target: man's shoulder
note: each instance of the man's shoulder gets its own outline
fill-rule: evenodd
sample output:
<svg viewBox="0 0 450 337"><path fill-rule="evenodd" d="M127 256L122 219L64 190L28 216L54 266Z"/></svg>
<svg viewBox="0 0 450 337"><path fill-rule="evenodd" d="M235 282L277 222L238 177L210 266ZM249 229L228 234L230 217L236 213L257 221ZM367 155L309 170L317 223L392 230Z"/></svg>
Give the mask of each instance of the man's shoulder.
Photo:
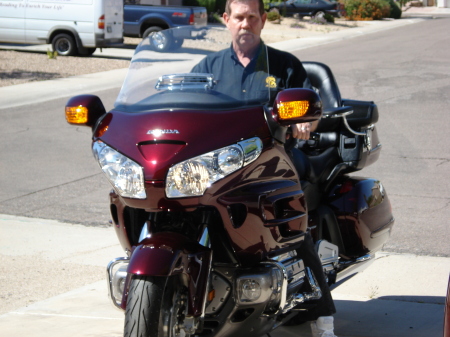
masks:
<svg viewBox="0 0 450 337"><path fill-rule="evenodd" d="M299 61L297 57L292 54L288 52L284 51L268 46L267 47L269 56L273 56L281 59L288 60L295 60Z"/></svg>
<svg viewBox="0 0 450 337"><path fill-rule="evenodd" d="M231 52L230 48L225 48L225 49L215 52L211 53L206 56L206 59L212 60L222 58L225 56L229 55Z"/></svg>

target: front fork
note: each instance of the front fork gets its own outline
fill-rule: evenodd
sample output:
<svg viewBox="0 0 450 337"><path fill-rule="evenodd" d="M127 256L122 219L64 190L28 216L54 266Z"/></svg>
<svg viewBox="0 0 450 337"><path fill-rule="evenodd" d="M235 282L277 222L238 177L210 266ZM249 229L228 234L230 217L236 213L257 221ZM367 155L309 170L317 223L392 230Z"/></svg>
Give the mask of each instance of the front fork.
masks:
<svg viewBox="0 0 450 337"><path fill-rule="evenodd" d="M130 258L118 258L108 263L107 273L108 286L110 297L115 307L125 310L128 296L129 286L134 275L139 275L168 277L174 275L183 275L187 281L189 303L186 313L188 317L200 317L204 315L208 289L208 283L212 261L212 250L178 233L161 232L153 234L149 237L145 238L132 250Z"/></svg>

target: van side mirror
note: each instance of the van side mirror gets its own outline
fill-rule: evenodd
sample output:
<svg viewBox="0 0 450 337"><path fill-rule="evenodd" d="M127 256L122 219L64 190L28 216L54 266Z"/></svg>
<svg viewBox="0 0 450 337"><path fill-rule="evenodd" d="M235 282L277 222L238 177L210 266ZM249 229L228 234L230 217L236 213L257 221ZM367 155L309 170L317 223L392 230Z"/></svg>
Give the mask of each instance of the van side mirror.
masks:
<svg viewBox="0 0 450 337"><path fill-rule="evenodd" d="M322 103L320 97L315 91L309 89L293 88L284 90L278 93L275 100L273 109L274 117L279 124L283 126L289 126L287 125L316 121L322 117Z"/></svg>
<svg viewBox="0 0 450 337"><path fill-rule="evenodd" d="M94 127L101 116L107 113L102 102L98 96L92 95L80 95L70 98L65 107L65 113L66 119L69 124L89 126L90 127Z"/></svg>

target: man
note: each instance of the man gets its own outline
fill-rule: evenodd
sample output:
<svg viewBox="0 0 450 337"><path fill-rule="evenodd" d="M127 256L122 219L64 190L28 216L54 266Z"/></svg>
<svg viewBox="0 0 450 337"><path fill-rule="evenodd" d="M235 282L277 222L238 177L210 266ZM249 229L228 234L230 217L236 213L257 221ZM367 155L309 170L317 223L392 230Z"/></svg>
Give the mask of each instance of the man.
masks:
<svg viewBox="0 0 450 337"><path fill-rule="evenodd" d="M229 90L236 90L235 78L245 76L245 72L254 71L253 63L257 62L257 55L263 53L262 42L260 36L267 17L262 1L256 0L233 1L227 0L225 12L223 18L232 36L232 48L210 55L197 65L191 72L209 72L220 76L219 83L228 79ZM310 84L305 71L300 61L289 53L267 47L271 75L276 75L276 85L275 92L288 88L301 87L310 88ZM303 123L291 126L292 136L297 139L306 140L310 138L310 132L316 128L318 122L313 123ZM228 91L222 89L221 92Z"/></svg>
<svg viewBox="0 0 450 337"><path fill-rule="evenodd" d="M264 89L255 87L255 81L246 81L247 77L256 76L260 68L265 66L268 60L270 71L270 76L273 80L268 87L274 93L287 88L302 87L310 88L310 84L305 71L300 61L290 53L277 50L270 47L265 48L260 36L267 17L262 0L227 0L225 12L223 18L232 37L232 44L230 48L209 55L193 68L192 72L205 73L213 73L218 80L218 91L230 93L232 97L238 97L242 99L251 99L254 95L258 96L258 91ZM298 252L308 267L312 270L322 291L322 297L315 309L311 310L309 319L318 319L310 324L314 337L334 337L333 319L331 315L335 313L335 307L326 281L323 273L321 263L314 246L311 236L308 234ZM316 128L318 122L291 125L292 137L297 139L306 140L310 138L310 132ZM261 79L262 83L266 83L265 79ZM265 75L267 78L267 72L262 71Z"/></svg>

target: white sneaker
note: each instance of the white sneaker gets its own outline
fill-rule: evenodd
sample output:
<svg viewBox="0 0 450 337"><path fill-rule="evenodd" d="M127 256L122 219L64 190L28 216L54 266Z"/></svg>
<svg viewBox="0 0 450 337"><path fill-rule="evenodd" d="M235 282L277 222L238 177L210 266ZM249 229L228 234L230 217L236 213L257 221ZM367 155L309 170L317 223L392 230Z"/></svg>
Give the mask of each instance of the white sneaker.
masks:
<svg viewBox="0 0 450 337"><path fill-rule="evenodd" d="M311 323L312 336L315 337L337 337L334 333L334 318L331 316L324 316L318 318L317 321Z"/></svg>

